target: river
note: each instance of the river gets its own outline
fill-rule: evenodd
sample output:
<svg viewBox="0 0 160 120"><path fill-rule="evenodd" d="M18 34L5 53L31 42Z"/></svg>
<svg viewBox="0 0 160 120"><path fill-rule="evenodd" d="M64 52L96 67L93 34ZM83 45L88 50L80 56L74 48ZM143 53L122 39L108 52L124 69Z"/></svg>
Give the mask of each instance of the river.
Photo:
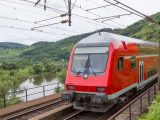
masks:
<svg viewBox="0 0 160 120"><path fill-rule="evenodd" d="M45 95L45 96L55 93L55 91L59 82L59 81L55 74L54 73L50 73L50 74L43 76L45 75L41 75L28 79L27 79L22 83L20 84L20 88L23 89L28 89L27 92L27 101L28 101L42 97ZM24 101L26 101L26 91L23 92L17 95L17 97L22 97L20 98ZM59 85L61 88L65 85L60 84ZM44 86L46 87L43 87ZM35 89L32 89L33 88ZM43 92L44 91L46 92Z"/></svg>

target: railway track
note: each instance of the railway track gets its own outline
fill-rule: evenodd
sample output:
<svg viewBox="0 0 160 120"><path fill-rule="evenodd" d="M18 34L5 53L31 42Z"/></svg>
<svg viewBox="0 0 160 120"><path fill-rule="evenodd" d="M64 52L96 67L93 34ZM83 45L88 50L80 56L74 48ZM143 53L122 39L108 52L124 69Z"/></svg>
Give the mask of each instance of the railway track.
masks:
<svg viewBox="0 0 160 120"><path fill-rule="evenodd" d="M58 119L61 120L104 120L108 119L112 120L112 119L114 120L115 118L115 114L117 114L117 117L122 111L123 113L123 109L125 111L130 104L137 101L139 97L140 96L144 95L144 93L153 87L156 83L154 82L152 83L144 88L144 89L141 90L136 94L132 96L125 102L121 104L116 104L115 106L105 113L98 113L85 111L81 111L75 110L72 112L66 115L61 118ZM131 115L128 116L126 115L130 113L128 112L122 114L127 114L125 115L121 118L117 119L119 120L123 120L125 119L128 120L126 119L132 120L130 119L134 120L136 119L135 115L139 116L138 115L140 114L136 114L135 111L132 111L129 109L130 112L133 112L134 117L131 117ZM149 104L149 102L147 100L143 103L148 103L146 107L145 106L143 110L142 111L144 112ZM154 89L149 93L153 95L153 99L154 99L154 95L155 91L154 90L156 89ZM135 105L132 106L136 108L134 109L138 109L135 107L139 105L138 103ZM148 96L148 99L150 99L149 97L151 96ZM145 95L144 98L145 99L146 99ZM143 108L142 105L141 107ZM147 95L149 95L148 93Z"/></svg>
<svg viewBox="0 0 160 120"><path fill-rule="evenodd" d="M78 110L74 111L72 113L68 114L65 116L59 119L60 120L97 120L101 115L102 117L103 113L97 113L86 111L81 111Z"/></svg>
<svg viewBox="0 0 160 120"><path fill-rule="evenodd" d="M40 114L51 110L63 105L67 103L63 101L62 102L61 98L57 98L53 100L51 100L42 104L33 106L33 107L26 108L20 111L18 111L12 114L10 114L0 117L0 120L28 120L28 119Z"/></svg>
<svg viewBox="0 0 160 120"><path fill-rule="evenodd" d="M114 107L107 112L105 113L99 113L84 111L74 110L64 115L60 118L57 119L59 120L99 120L114 119L115 117L115 113L117 116L122 112L122 108L124 111L129 105L131 103L134 101L138 100L138 97L143 95L147 91L151 89L155 84L156 83L153 83L147 86L136 94L131 97L125 102L124 103L115 105ZM61 98L57 98L53 100L51 100L42 104L36 105L32 107L27 108L20 111L15 112L14 114L10 114L0 117L0 120L28 120L28 119L38 115L54 109L61 106L66 104L66 102L62 101ZM147 94L148 96L149 101L152 101L151 100L150 95L151 94L155 94L155 89L154 89L149 92L150 94ZM131 118L131 112L129 116L127 116L127 119L131 120L130 118ZM135 115L135 111L131 111L129 108L129 111L134 113ZM140 97L142 98L140 99L146 99L145 95L144 98ZM120 120L124 120L124 116L122 119L118 119ZM144 101L144 103L147 103L147 101ZM148 102L147 107L149 104L149 102ZM124 113L127 114L128 114L128 112ZM144 109L140 112L144 111ZM142 105L141 108L143 108ZM136 104L135 106L137 106Z"/></svg>

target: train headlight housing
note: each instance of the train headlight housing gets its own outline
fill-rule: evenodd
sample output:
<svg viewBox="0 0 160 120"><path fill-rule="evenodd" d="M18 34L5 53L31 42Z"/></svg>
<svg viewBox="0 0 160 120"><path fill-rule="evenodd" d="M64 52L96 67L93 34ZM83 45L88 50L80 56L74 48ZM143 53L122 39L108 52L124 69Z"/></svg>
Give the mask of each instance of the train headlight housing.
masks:
<svg viewBox="0 0 160 120"><path fill-rule="evenodd" d="M97 87L96 90L98 92L105 92L106 91L105 87Z"/></svg>
<svg viewBox="0 0 160 120"><path fill-rule="evenodd" d="M87 79L88 78L88 74L84 74L83 77L83 79Z"/></svg>
<svg viewBox="0 0 160 120"><path fill-rule="evenodd" d="M74 86L73 85L69 85L68 87L68 91L69 90L73 91L74 90Z"/></svg>

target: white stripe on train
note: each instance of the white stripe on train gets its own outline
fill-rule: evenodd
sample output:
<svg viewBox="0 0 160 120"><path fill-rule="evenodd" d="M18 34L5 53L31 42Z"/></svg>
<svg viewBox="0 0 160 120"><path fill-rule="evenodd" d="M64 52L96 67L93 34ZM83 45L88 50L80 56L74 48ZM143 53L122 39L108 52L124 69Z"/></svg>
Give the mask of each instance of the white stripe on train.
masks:
<svg viewBox="0 0 160 120"><path fill-rule="evenodd" d="M137 89L139 89L148 83L149 83L156 79L157 77L158 79L158 74L155 75L147 79L140 83L138 83L138 82L127 87L113 94L110 95L106 95L108 96L108 100L111 100L116 98L128 91L132 89L137 87ZM79 93L92 94L98 94L95 92L85 92L75 91L75 93Z"/></svg>
<svg viewBox="0 0 160 120"><path fill-rule="evenodd" d="M149 57L158 57L160 55L136 55L136 58L140 58ZM131 56L124 56L124 59L131 59ZM134 55L133 54L133 56L134 56Z"/></svg>

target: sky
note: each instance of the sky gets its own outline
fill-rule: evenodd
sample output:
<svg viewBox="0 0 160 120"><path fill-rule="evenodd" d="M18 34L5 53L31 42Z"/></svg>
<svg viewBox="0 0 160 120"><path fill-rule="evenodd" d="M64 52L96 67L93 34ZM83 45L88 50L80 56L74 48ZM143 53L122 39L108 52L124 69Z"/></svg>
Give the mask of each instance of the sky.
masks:
<svg viewBox="0 0 160 120"><path fill-rule="evenodd" d="M67 11L67 3L65 4L64 0L47 0L47 6L51 7L43 10L43 6L39 5L35 6L34 3L38 0L0 0L0 42L14 42L29 45L39 41L48 41L53 42L70 36L79 34L94 31L103 28L124 28L143 18L132 14L131 15L121 16L120 18L116 18L108 21L103 21L104 19L99 19L99 18L117 15L128 14L130 13L118 8L114 6L110 6L104 7L98 9L90 10L88 9L96 8L102 6L108 5L108 3L103 0L72 0L72 26L68 26L68 23L62 24L60 22L63 20L67 20L68 18L67 16L63 17L58 17L62 14L65 14ZM123 3L147 15L151 15L160 12L160 0L119 0ZM44 0L41 0L40 4L44 4ZM49 18L53 18L55 19L46 20ZM54 24L47 26L42 25ZM115 3L114 0L109 1ZM76 6L73 6L74 2ZM41 21L41 20L45 20L46 21ZM59 23L60 24L55 24L55 23ZM85 10L89 10L88 12ZM30 1L32 2L25 2Z"/></svg>

